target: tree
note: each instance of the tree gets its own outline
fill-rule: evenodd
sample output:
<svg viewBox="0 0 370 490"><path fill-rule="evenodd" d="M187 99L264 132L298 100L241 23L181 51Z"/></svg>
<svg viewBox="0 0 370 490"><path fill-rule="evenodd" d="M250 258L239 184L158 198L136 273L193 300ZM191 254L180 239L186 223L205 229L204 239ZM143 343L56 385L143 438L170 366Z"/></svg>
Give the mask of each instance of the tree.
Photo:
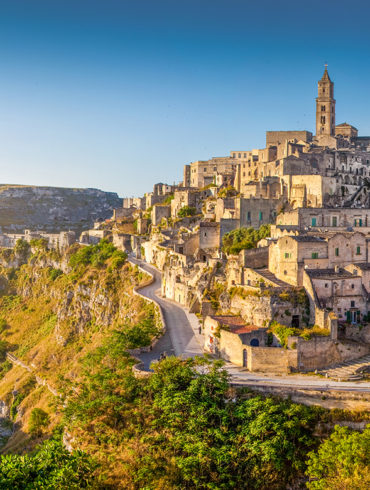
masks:
<svg viewBox="0 0 370 490"><path fill-rule="evenodd" d="M91 488L94 479L93 475L96 465L86 454L81 451L74 451L70 453L65 449L60 438L43 443L34 454L21 456L19 455L5 455L1 457L0 464L0 488L4 490L39 489L51 489L68 490L86 488Z"/></svg>
<svg viewBox="0 0 370 490"><path fill-rule="evenodd" d="M249 228L240 228L232 231L224 235L223 240L223 251L229 254L238 254L241 250L255 248L259 240L270 236L270 225L262 225L259 229Z"/></svg>
<svg viewBox="0 0 370 490"><path fill-rule="evenodd" d="M184 206L178 211L177 216L180 218L188 217L193 216L196 214L196 208L187 206Z"/></svg>
<svg viewBox="0 0 370 490"><path fill-rule="evenodd" d="M50 420L49 416L45 411L40 408L34 408L31 412L29 422L29 430L31 434L36 435L40 435L42 431L42 429L48 425Z"/></svg>
<svg viewBox="0 0 370 490"><path fill-rule="evenodd" d="M14 250L15 254L20 258L25 261L28 257L30 253L30 248L31 250L30 244L26 241L22 239L18 239L15 245Z"/></svg>
<svg viewBox="0 0 370 490"><path fill-rule="evenodd" d="M343 427L335 426L334 430L330 437L322 443L317 451L309 453L309 458L307 462L308 468L306 473L310 477L310 481L306 486L312 490L367 490L370 486L370 423L362 433L351 430L347 427Z"/></svg>

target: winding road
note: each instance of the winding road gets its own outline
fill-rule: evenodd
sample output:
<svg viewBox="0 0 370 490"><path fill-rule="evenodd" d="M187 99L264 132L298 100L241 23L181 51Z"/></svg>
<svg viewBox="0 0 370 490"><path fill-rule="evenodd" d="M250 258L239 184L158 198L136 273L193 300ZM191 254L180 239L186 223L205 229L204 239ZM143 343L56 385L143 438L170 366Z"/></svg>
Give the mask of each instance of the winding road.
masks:
<svg viewBox="0 0 370 490"><path fill-rule="evenodd" d="M159 359L160 354L164 352L169 355L181 356L185 358L203 355L203 348L204 340L203 335L199 333L199 323L196 315L189 313L187 309L174 302L160 297L161 279L161 274L157 269L143 261L130 257L128 261L139 266L154 277L154 282L148 286L141 288L139 294L158 303L162 309L167 328L166 332L159 340L151 352L143 353L138 356L143 363L145 369L149 370L151 362ZM288 375L284 376L269 374L252 373L227 361L225 368L230 374L232 383L250 387L268 387L291 388L318 391L338 391L370 393L370 383L359 381L340 382L316 376L300 375Z"/></svg>
<svg viewBox="0 0 370 490"><path fill-rule="evenodd" d="M157 269L142 261L129 257L130 262L139 266L145 271L152 275L154 279L153 283L139 290L139 294L146 298L153 300L161 307L167 328L165 333L159 340L151 352L143 353L138 356L144 364L145 369L149 368L151 362L157 360L162 353L169 355L181 356L185 358L199 355L203 355L203 336L199 334L199 324L196 315L189 313L187 309L182 307L174 302L159 296L161 285L161 274Z"/></svg>

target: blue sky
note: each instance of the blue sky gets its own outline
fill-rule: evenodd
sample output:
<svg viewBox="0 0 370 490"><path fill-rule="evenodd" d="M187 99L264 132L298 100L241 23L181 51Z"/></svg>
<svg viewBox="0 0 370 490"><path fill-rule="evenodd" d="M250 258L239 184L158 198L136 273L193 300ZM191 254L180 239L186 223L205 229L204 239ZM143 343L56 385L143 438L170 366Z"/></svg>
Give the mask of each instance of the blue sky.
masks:
<svg viewBox="0 0 370 490"><path fill-rule="evenodd" d="M362 135L370 135L370 32L368 25L370 4L353 0L350 7L342 0L314 0L309 2L229 0L99 0L0 0L0 182L75 187L94 187L117 192L122 196L141 195L159 181L171 183L181 180L183 165L192 161L228 154L231 149L250 149L264 146L265 130L301 129L314 130L314 116L317 81L322 75L324 62L328 62L337 102L337 124L346 121L356 126Z"/></svg>

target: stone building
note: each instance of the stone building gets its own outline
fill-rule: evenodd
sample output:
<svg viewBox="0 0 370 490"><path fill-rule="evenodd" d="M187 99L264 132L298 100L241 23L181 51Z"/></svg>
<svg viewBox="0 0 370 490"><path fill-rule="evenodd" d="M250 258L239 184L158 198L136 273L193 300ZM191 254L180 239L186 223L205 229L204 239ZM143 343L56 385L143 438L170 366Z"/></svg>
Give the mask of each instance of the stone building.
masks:
<svg viewBox="0 0 370 490"><path fill-rule="evenodd" d="M338 265L343 267L350 264L368 262L369 254L369 242L364 234L357 232L337 232L339 233L325 234L317 236L308 234L282 236L276 240L271 241L269 249L269 269L277 278L295 286L303 286L303 272L308 269L330 269Z"/></svg>
<svg viewBox="0 0 370 490"><path fill-rule="evenodd" d="M245 357L246 353L245 346L263 346L267 345L267 328L263 328L246 324L245 320L239 316L225 315L213 315L205 317L204 326L204 339L205 337L204 347L205 351L219 356L237 365L242 366L246 366L246 361Z"/></svg>
<svg viewBox="0 0 370 490"><path fill-rule="evenodd" d="M236 169L236 163L231 157L215 157L206 161L197 161L184 166L183 187L202 188L215 183L218 174L230 175L230 173L234 173Z"/></svg>
<svg viewBox="0 0 370 490"><path fill-rule="evenodd" d="M308 131L266 131L266 148L260 149L231 151L229 157L214 158L207 161L198 161L184 167L184 186L201 187L217 182L216 176L225 173L234 174L234 185L241 196L248 199L256 197L268 200L279 198L296 208L303 207L341 206L352 207L364 205L370 207L369 195L364 185L364 177L370 177L370 137L358 135L358 129L347 123L335 124L335 112L334 85L325 66L324 74L318 83L318 95L316 99L316 136Z"/></svg>
<svg viewBox="0 0 370 490"><path fill-rule="evenodd" d="M155 204L152 209L151 214L151 222L153 226L156 226L160 224L164 218L165 220L171 216L171 205L169 204Z"/></svg>

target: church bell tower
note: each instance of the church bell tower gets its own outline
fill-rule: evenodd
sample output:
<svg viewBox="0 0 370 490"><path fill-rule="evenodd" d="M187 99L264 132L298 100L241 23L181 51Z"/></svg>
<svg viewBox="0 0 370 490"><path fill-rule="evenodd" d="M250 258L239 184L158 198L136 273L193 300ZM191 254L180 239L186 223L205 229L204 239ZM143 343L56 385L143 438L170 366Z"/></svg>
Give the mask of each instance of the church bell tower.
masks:
<svg viewBox="0 0 370 490"><path fill-rule="evenodd" d="M327 69L327 65L325 65L325 70L321 79L318 83L318 96L316 99L316 137L325 136L335 136L335 104L336 102L334 98L334 85L329 76Z"/></svg>

